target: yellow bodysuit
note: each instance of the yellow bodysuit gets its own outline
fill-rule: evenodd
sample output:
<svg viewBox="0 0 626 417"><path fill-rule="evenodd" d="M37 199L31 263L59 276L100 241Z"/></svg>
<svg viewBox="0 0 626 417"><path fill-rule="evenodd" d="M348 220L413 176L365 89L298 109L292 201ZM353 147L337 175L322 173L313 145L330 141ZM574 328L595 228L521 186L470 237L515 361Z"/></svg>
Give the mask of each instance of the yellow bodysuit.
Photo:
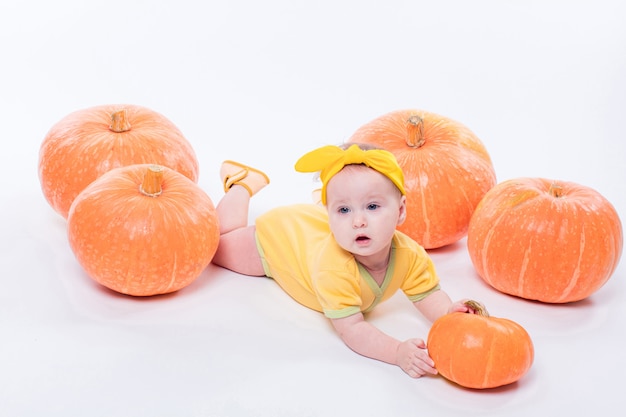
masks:
<svg viewBox="0 0 626 417"><path fill-rule="evenodd" d="M378 285L364 267L357 262L353 255L340 247L335 241L329 227L327 213L324 207L311 204L302 204L275 208L256 218L256 238L266 275L272 278L295 300L312 309L322 312L329 318L344 318L359 312L367 312L381 302L389 298L400 288L411 301L418 301L439 288L439 280L432 261L424 249L412 239L397 230L394 235L389 265L382 285Z"/></svg>

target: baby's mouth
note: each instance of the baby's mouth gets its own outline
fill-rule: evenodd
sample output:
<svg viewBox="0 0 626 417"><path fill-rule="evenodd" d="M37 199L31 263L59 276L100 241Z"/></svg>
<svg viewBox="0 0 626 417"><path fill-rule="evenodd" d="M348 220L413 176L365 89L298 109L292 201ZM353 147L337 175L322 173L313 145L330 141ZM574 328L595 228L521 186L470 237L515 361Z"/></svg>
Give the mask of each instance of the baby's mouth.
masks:
<svg viewBox="0 0 626 417"><path fill-rule="evenodd" d="M356 237L356 241L361 243L369 241L371 239L367 236L363 235Z"/></svg>

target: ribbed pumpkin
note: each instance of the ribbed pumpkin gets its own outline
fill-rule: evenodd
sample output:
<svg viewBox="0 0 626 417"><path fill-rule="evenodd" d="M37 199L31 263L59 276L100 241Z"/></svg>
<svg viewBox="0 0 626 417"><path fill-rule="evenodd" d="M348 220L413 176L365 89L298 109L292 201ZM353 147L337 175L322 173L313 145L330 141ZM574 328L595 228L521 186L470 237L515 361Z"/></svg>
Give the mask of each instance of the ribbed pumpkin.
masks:
<svg viewBox="0 0 626 417"><path fill-rule="evenodd" d="M455 242L466 236L469 222L474 209L483 196L496 182L495 173L489 154L481 141L469 128L449 118L422 110L398 110L379 117L360 127L347 141L353 143L366 143L387 149L395 155L404 172L407 197L407 220L397 228L407 234L427 249L438 248Z"/></svg>
<svg viewBox="0 0 626 417"><path fill-rule="evenodd" d="M505 181L492 188L484 197L474 212L469 226L467 244L470 258L479 276L492 287L504 293L528 299L551 303L563 303L581 300L589 296L605 284L616 269L622 252L623 238L621 222L615 209L607 199L589 187L571 182L550 180L543 178L518 178Z"/></svg>
<svg viewBox="0 0 626 417"><path fill-rule="evenodd" d="M104 173L114 168L133 164L152 163L166 166L179 172L196 182L198 178L198 164L194 150L178 128L168 119L159 113L144 107L130 104L113 104L92 107L76 111L64 117L49 130L40 147L38 164L40 184L45 198L54 210L66 218L73 199L89 184Z"/></svg>
<svg viewBox="0 0 626 417"><path fill-rule="evenodd" d="M72 203L67 220L69 243L78 261L90 277L107 288L127 295L146 296L174 292L188 285L196 279L211 261L217 249L219 238L219 224L214 206L210 198L196 183L174 170L156 165L138 164L114 169L102 175L83 190Z"/></svg>
<svg viewBox="0 0 626 417"><path fill-rule="evenodd" d="M435 363L435 367L443 377L464 387L476 389L487 389L507 385L519 380L529 371L534 359L534 347L529 334L521 325L509 319L490 316L478 303L468 301L475 310L476 314L455 312L442 316L434 322L428 334L427 345L429 354Z"/></svg>

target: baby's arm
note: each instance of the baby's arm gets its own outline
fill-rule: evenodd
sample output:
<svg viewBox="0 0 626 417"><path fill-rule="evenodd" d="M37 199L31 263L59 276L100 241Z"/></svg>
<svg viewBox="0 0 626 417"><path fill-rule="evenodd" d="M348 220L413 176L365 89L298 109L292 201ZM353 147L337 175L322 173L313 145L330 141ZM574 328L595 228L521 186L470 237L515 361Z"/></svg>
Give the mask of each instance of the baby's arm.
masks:
<svg viewBox="0 0 626 417"><path fill-rule="evenodd" d="M451 312L461 312L475 314L474 310L465 304L466 299L461 300L453 303L447 293L442 290L437 290L421 300L414 303L415 307L419 310L421 314L431 322L433 322L440 317Z"/></svg>
<svg viewBox="0 0 626 417"><path fill-rule="evenodd" d="M409 375L416 378L429 374L437 374L433 360L429 357L424 340L416 338L401 342L387 335L366 321L360 312L345 318L331 320L334 327L346 345L358 354L398 366ZM444 291L438 290L419 301L413 304L431 323L444 314L456 311L460 312L475 313L475 311L464 304L465 300L453 302Z"/></svg>
<svg viewBox="0 0 626 417"><path fill-rule="evenodd" d="M332 324L346 345L358 354L398 366L411 376L416 378L428 374L437 374L434 363L427 353L425 342L421 339L411 339L401 342L387 335L369 323L365 321L361 312L348 317L339 319L332 319Z"/></svg>

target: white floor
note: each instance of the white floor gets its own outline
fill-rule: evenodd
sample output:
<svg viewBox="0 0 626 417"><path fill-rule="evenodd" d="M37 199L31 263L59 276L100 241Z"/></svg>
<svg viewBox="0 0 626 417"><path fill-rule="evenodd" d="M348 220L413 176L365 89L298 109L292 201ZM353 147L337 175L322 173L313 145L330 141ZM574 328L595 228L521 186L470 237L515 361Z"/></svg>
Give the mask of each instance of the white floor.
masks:
<svg viewBox="0 0 626 417"><path fill-rule="evenodd" d="M343 1L170 1L61 1L4 2L0 7L0 109L4 150L0 156L0 277L0 416L440 416L619 415L625 405L626 271L623 261L607 284L585 301L568 305L546 305L505 296L489 288L474 272L463 241L432 253L446 289L454 298L471 297L484 301L493 315L514 319L530 331L537 357L529 373L519 382L501 389L481 391L464 390L437 376L413 380L396 367L360 357L344 346L324 317L295 303L270 280L244 277L210 266L192 285L173 295L133 299L101 288L83 273L67 244L65 221L46 204L38 184L37 163L39 145L50 127L71 111L99 104L134 103L159 111L178 125L197 151L201 171L200 184L216 203L222 194L217 173L222 159L235 159L263 168L273 182L253 200L253 216L278 204L309 201L311 177L292 170L296 157L317 146L344 142L360 125L393 109L415 108L437 112L464 123L481 138L492 156L499 180L529 175L577 182L599 190L626 220L626 137L624 127L626 104L626 8L621 1ZM399 294L370 315L370 320L397 338L427 337L428 325Z"/></svg>

